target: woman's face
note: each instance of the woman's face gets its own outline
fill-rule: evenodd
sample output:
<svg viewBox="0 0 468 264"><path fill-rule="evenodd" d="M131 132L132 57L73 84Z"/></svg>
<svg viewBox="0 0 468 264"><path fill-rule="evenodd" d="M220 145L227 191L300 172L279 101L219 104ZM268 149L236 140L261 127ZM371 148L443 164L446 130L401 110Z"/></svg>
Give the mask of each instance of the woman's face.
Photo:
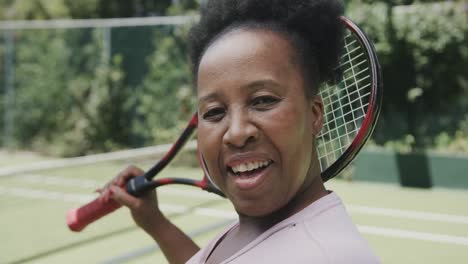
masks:
<svg viewBox="0 0 468 264"><path fill-rule="evenodd" d="M197 86L198 92L198 145L210 176L217 186L225 193L239 213L248 216L262 216L272 213L286 205L297 193L306 188L317 175L312 159L315 154L313 139L321 129L323 107L321 101L317 97L307 98L300 68L292 59L294 54L289 42L280 34L264 30L237 29L223 35L210 46L202 57L199 67Z"/></svg>

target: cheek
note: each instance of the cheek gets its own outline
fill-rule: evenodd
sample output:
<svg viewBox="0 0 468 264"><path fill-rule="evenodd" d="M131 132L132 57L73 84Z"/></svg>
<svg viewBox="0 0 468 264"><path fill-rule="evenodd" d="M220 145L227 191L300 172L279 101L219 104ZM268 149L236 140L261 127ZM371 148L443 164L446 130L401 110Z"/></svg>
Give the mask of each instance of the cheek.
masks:
<svg viewBox="0 0 468 264"><path fill-rule="evenodd" d="M213 156L212 152L215 147L212 145L216 143L216 142L211 134L212 134L212 131L211 131L204 126L199 126L198 129L197 139L198 147L199 150L204 157L207 162L208 162L211 156ZM211 146L213 147L208 147Z"/></svg>
<svg viewBox="0 0 468 264"><path fill-rule="evenodd" d="M281 156L281 160L284 172L288 175L294 175L300 178L305 175L310 165L311 156L313 144L313 132L311 129L310 119L307 114L306 110L292 102L288 106L281 109L268 118L273 118L274 122L272 122L269 129L270 133L270 137Z"/></svg>
<svg viewBox="0 0 468 264"><path fill-rule="evenodd" d="M276 143L284 148L293 150L297 148L297 146L307 144L310 142L306 139L312 136L312 132L310 129L310 124L307 122L305 110L300 107L296 106L293 102L289 102L289 103L274 113L272 113L271 120L274 120L271 125L270 131L272 131L272 137L275 138Z"/></svg>
<svg viewBox="0 0 468 264"><path fill-rule="evenodd" d="M220 146L221 142L221 138L217 134L216 129L211 128L205 125L199 125L198 130L198 134L197 138L198 148L203 157L205 162L211 178L216 181L217 176L219 173L218 168L219 154L218 150L222 147Z"/></svg>

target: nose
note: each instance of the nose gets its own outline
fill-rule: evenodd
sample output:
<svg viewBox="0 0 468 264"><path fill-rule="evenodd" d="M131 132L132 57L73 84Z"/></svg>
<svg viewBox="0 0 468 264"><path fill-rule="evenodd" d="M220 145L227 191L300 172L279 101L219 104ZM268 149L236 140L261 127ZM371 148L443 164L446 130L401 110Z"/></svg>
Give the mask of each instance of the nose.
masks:
<svg viewBox="0 0 468 264"><path fill-rule="evenodd" d="M244 147L248 144L257 140L259 134L259 130L257 126L251 119L248 114L241 111L234 111L229 115L228 122L228 126L223 137L223 143L229 146L240 148Z"/></svg>

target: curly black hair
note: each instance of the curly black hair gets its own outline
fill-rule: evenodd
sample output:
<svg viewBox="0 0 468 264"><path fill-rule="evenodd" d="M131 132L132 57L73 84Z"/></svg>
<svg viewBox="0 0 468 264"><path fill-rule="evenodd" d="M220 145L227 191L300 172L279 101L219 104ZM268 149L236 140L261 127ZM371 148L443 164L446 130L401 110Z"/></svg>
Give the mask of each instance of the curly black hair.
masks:
<svg viewBox="0 0 468 264"><path fill-rule="evenodd" d="M200 21L190 29L188 41L192 71L195 81L201 58L206 50L214 41L227 32L237 28L260 29L268 30L282 34L288 39L296 51L295 58L302 67L304 78L313 82L313 87L318 87L318 84L333 78L333 70L338 63L341 46L343 28L339 18L343 13L343 6L340 0L209 0L202 9ZM311 92L315 94L316 90Z"/></svg>

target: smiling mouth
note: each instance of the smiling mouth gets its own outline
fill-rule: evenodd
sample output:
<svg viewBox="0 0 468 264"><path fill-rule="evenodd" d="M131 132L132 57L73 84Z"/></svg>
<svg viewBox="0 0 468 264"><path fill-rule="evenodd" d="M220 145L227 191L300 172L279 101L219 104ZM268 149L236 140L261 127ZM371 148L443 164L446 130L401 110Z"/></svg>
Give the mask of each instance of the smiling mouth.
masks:
<svg viewBox="0 0 468 264"><path fill-rule="evenodd" d="M230 167L228 165L228 171L229 171L234 175L238 177L249 177L254 175L260 172L265 169L273 163L272 159L267 161L263 161L249 162L240 164Z"/></svg>

